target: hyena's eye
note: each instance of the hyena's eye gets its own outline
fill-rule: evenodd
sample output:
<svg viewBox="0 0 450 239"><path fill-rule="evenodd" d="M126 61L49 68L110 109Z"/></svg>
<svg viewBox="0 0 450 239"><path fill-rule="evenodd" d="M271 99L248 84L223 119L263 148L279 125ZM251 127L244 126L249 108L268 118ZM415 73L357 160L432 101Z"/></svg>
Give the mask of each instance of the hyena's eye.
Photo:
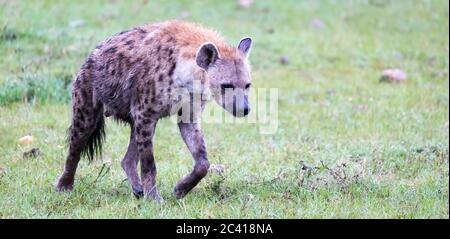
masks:
<svg viewBox="0 0 450 239"><path fill-rule="evenodd" d="M251 85L251 83L249 83L245 85L245 89L249 89Z"/></svg>
<svg viewBox="0 0 450 239"><path fill-rule="evenodd" d="M221 84L221 89L223 90L230 89L234 89L235 88L234 85L227 83L223 84Z"/></svg>

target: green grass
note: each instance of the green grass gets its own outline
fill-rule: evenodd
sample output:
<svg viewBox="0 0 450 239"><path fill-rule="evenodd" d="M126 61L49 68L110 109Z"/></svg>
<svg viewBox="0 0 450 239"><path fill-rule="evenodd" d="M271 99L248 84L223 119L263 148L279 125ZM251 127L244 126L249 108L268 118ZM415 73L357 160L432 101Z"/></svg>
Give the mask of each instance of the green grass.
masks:
<svg viewBox="0 0 450 239"><path fill-rule="evenodd" d="M449 218L449 6L446 0L410 1L369 0L337 1L257 1L250 9L239 9L233 1L38 1L0 1L0 218ZM197 21L217 29L234 45L243 36L253 36L254 44L251 57L254 87L279 88L278 131L272 135L261 135L257 124L205 124L204 129L211 163L225 165L227 169L223 175L211 174L185 199L178 201L171 194L176 181L192 169L192 159L182 141L175 124L168 120L159 122L155 139L155 154L158 171L158 186L167 203L161 205L133 198L120 163L127 146L130 129L107 120L107 140L103 157L90 165L83 159L77 175L73 193L55 193L53 186L62 169L66 154L65 133L70 121L70 81L88 54L100 40L119 31L141 24L179 17L182 12L190 12L190 21ZM379 83L380 72L389 67L402 68L408 75L408 81L402 84ZM43 154L35 158L23 158L23 152L37 146ZM31 133L35 139L30 145L19 145L18 138ZM314 18L323 21L325 27L318 29L310 26ZM284 55L289 57L290 65L282 65L279 60ZM313 170L302 166L302 161Z"/></svg>

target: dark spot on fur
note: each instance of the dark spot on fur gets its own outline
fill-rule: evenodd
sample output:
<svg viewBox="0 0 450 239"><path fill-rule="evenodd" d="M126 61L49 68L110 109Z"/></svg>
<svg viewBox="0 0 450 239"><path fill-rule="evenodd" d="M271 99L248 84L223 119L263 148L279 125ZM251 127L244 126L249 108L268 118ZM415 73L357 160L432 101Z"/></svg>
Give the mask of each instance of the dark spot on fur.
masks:
<svg viewBox="0 0 450 239"><path fill-rule="evenodd" d="M82 96L83 99L87 99L88 98L88 94L86 90L82 90L81 92Z"/></svg>
<svg viewBox="0 0 450 239"><path fill-rule="evenodd" d="M136 58L135 61L136 63L140 63L142 60L142 58L140 57Z"/></svg>
<svg viewBox="0 0 450 239"><path fill-rule="evenodd" d="M143 130L141 135L145 138L148 138L146 137L150 136L150 132L144 130L144 132Z"/></svg>
<svg viewBox="0 0 450 239"><path fill-rule="evenodd" d="M106 53L111 54L113 54L117 52L117 48L116 47L112 47L108 49L104 52Z"/></svg>
<svg viewBox="0 0 450 239"><path fill-rule="evenodd" d="M137 31L141 34L145 34L148 32L146 30L141 28L137 28Z"/></svg>
<svg viewBox="0 0 450 239"><path fill-rule="evenodd" d="M164 78L162 77L164 77L163 74L160 74L158 80L160 82L162 82Z"/></svg>
<svg viewBox="0 0 450 239"><path fill-rule="evenodd" d="M144 76L147 76L149 73L150 72L150 68L148 67L146 67L144 71Z"/></svg>
<svg viewBox="0 0 450 239"><path fill-rule="evenodd" d="M128 30L124 30L126 31L119 32L118 35L122 35L130 31Z"/></svg>
<svg viewBox="0 0 450 239"><path fill-rule="evenodd" d="M122 62L120 63L119 64L117 69L118 77L122 77L123 73L123 67L121 66L123 66Z"/></svg>
<svg viewBox="0 0 450 239"><path fill-rule="evenodd" d="M78 115L78 119L82 122L86 121L85 120L85 117L83 113L80 112Z"/></svg>
<svg viewBox="0 0 450 239"><path fill-rule="evenodd" d="M176 63L174 62L171 67L168 73L169 76L172 76L176 67Z"/></svg>
<svg viewBox="0 0 450 239"><path fill-rule="evenodd" d="M124 53L123 52L119 52L117 55L117 57L119 61L123 61L125 57Z"/></svg>
<svg viewBox="0 0 450 239"><path fill-rule="evenodd" d="M108 72L110 68L114 65L115 61L115 59L109 59L106 64L106 69Z"/></svg>
<svg viewBox="0 0 450 239"><path fill-rule="evenodd" d="M142 174L148 174L150 172L150 168L146 167L144 168L142 168L141 171Z"/></svg>
<svg viewBox="0 0 450 239"><path fill-rule="evenodd" d="M90 69L93 65L95 63L93 59L90 57L89 57L85 63L86 68Z"/></svg>
<svg viewBox="0 0 450 239"><path fill-rule="evenodd" d="M143 142L143 146L146 148L150 146L152 142L150 141L152 140L148 140Z"/></svg>
<svg viewBox="0 0 450 239"><path fill-rule="evenodd" d="M150 117L154 115L155 113L156 112L152 109L150 108L146 110L143 114L144 117Z"/></svg>
<svg viewBox="0 0 450 239"><path fill-rule="evenodd" d="M146 118L142 120L143 125L144 124L148 124L151 123L151 119L150 118Z"/></svg>

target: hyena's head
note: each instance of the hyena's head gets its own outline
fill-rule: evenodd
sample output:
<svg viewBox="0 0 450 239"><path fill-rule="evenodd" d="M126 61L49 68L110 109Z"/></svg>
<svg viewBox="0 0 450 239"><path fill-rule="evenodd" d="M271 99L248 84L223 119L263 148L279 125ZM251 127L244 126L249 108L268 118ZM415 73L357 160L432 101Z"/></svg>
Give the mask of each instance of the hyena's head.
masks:
<svg viewBox="0 0 450 239"><path fill-rule="evenodd" d="M250 65L249 67L248 58L252 43L251 38L243 38L240 42L233 55L233 57L222 58L217 47L212 43L206 43L199 47L196 56L196 61L198 65L206 71L206 77L209 82L211 93L216 102L226 110L237 117L244 117L250 112L250 105L248 101L248 95L251 84Z"/></svg>

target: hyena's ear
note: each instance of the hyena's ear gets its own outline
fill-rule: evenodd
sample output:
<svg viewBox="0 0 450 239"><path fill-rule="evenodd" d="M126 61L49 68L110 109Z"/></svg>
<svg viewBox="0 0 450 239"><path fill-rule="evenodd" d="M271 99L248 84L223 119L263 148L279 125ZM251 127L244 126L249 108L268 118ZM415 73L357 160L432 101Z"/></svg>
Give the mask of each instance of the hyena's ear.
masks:
<svg viewBox="0 0 450 239"><path fill-rule="evenodd" d="M251 49L252 43L252 39L250 37L246 37L242 39L241 40L239 44L238 48L247 58L249 54Z"/></svg>
<svg viewBox="0 0 450 239"><path fill-rule="evenodd" d="M207 70L209 66L215 62L216 60L220 58L220 56L217 47L212 43L204 43L204 44L200 46L197 52L196 57L196 61L197 65L206 70Z"/></svg>

